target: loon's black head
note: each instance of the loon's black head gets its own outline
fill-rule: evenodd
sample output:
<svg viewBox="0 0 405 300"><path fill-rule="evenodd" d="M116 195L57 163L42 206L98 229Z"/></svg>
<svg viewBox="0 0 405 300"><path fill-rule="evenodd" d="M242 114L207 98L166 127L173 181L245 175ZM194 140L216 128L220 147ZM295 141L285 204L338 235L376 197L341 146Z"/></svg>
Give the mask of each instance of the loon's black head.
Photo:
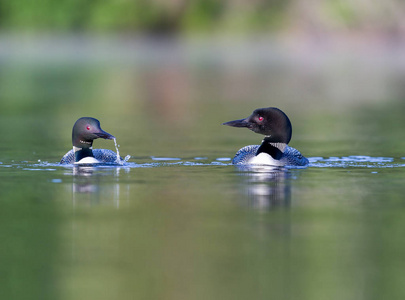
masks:
<svg viewBox="0 0 405 300"><path fill-rule="evenodd" d="M257 109L248 117L244 119L236 120L224 123L222 124L234 127L245 127L257 133L261 134L266 135L266 141L274 143L283 143L288 144L291 138L292 132L292 128L291 123L289 119L286 114L279 109L272 107L267 108L261 108Z"/></svg>
<svg viewBox="0 0 405 300"><path fill-rule="evenodd" d="M72 134L72 143L74 147L81 148L88 148L92 147L93 140L98 138L109 139L114 139L114 136L102 130L100 126L100 122L97 119L88 117L82 117L76 121L73 127Z"/></svg>

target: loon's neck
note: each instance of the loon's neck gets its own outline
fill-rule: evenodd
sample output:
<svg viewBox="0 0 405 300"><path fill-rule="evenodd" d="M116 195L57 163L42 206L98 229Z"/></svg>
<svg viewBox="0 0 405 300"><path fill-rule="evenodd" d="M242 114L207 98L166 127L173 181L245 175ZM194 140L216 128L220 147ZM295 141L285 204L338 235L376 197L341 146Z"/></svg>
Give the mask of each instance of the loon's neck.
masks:
<svg viewBox="0 0 405 300"><path fill-rule="evenodd" d="M265 138L264 138L261 145L260 146L257 151L256 154L257 155L263 152L269 154L273 159L278 160L282 158L285 149L287 145L288 144L282 143L276 143L270 142Z"/></svg>
<svg viewBox="0 0 405 300"><path fill-rule="evenodd" d="M75 162L78 162L84 158L89 157L94 157L92 150L92 147L81 148L73 146L73 149L75 157Z"/></svg>

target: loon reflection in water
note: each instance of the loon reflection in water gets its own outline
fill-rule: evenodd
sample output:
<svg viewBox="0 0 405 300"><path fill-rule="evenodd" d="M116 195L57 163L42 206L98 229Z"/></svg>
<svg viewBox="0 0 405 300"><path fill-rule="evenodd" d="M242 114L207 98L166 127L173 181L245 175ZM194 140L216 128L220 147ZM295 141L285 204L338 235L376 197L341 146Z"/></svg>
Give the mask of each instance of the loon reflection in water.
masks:
<svg viewBox="0 0 405 300"><path fill-rule="evenodd" d="M241 182L240 187L247 196L248 206L255 209L264 210L269 210L282 207L289 207L291 199L291 182L294 178L293 173L300 170L293 170L280 167L267 166L237 165L239 173L244 180Z"/></svg>

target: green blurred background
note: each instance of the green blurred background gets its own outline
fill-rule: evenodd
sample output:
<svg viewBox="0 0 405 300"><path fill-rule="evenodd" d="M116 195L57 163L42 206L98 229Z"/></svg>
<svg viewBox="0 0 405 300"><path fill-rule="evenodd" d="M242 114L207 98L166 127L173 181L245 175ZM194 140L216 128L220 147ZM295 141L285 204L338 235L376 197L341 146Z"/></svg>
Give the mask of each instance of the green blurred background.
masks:
<svg viewBox="0 0 405 300"><path fill-rule="evenodd" d="M210 136L223 121L245 115L257 107L276 106L286 111L293 121L294 131L293 143L305 135L304 143L314 143L328 138L341 153L330 153L311 146L312 155L333 155L365 152L371 154L370 146L352 150L359 144L356 140L342 143L348 131L354 130L353 137L366 143L380 141L373 133L375 127L385 128L384 134L394 137L402 119L385 117L390 114L402 114L405 95L404 19L405 7L401 1L389 0L384 2L335 0L325 1L202 1L72 1L0 1L0 113L5 124L15 123L19 141L30 137L39 145L51 143L50 136L26 135L19 119L10 120L13 115L24 116L24 120L35 122L40 113L52 119L59 131L69 127L58 142L58 153L71 146L67 137L74 120L85 114L101 118L126 120L126 126L120 126L115 120L108 124L128 146L135 136L143 141L128 149L126 153L143 155L155 142L158 154L162 154L164 139L154 140L141 132L153 129L152 136L167 135L180 142L199 136L194 142L196 148L208 150L210 142L203 139ZM388 155L399 157L403 139L392 138L393 147L384 147ZM252 143L259 138L244 131L242 139ZM198 123L201 113L210 114L210 122ZM227 131L228 135L240 138L240 131ZM43 124L42 132L54 129ZM368 126L352 126L347 120L360 124ZM150 116L154 116L154 122L148 122ZM318 126L329 122L330 126ZM48 159L57 159L53 154Z"/></svg>
<svg viewBox="0 0 405 300"><path fill-rule="evenodd" d="M45 0L33 1L19 0L13 1L1 0L0 5L0 27L5 30L42 31L74 31L146 33L180 34L202 32L214 33L227 32L238 34L247 32L276 33L282 33L298 31L310 31L317 34L327 33L333 31L342 31L359 30L385 32L395 35L403 31L404 15L404 3L399 0L388 0L383 2L369 1L331 0L324 1L318 0L305 1L301 0L251 0L226 1L206 0L174 0L170 1L152 0L148 1L142 0L133 1L123 0L108 1L94 0L87 1L73 0L63 0L59 1Z"/></svg>

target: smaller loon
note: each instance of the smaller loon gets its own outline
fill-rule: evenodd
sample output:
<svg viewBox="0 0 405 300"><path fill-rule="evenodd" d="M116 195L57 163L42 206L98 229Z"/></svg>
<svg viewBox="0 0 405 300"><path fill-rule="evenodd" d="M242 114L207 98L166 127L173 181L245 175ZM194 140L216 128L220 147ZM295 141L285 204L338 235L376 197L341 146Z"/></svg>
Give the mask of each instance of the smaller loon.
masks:
<svg viewBox="0 0 405 300"><path fill-rule="evenodd" d="M98 138L109 139L115 139L114 136L102 130L100 126L100 123L97 119L88 117L82 117L77 120L73 127L72 134L72 139L73 149L66 153L62 158L60 162L62 164L90 164L109 163L113 163L117 161L117 155L114 151L105 149L92 149L93 140Z"/></svg>
<svg viewBox="0 0 405 300"><path fill-rule="evenodd" d="M244 119L230 121L222 124L234 127L245 127L257 133L265 135L261 145L251 145L241 148L236 154L232 161L233 164L241 165L248 164L262 165L283 166L305 166L310 162L297 150L288 146L292 133L292 128L290 120L284 112L277 108L271 107L256 109L250 116Z"/></svg>

